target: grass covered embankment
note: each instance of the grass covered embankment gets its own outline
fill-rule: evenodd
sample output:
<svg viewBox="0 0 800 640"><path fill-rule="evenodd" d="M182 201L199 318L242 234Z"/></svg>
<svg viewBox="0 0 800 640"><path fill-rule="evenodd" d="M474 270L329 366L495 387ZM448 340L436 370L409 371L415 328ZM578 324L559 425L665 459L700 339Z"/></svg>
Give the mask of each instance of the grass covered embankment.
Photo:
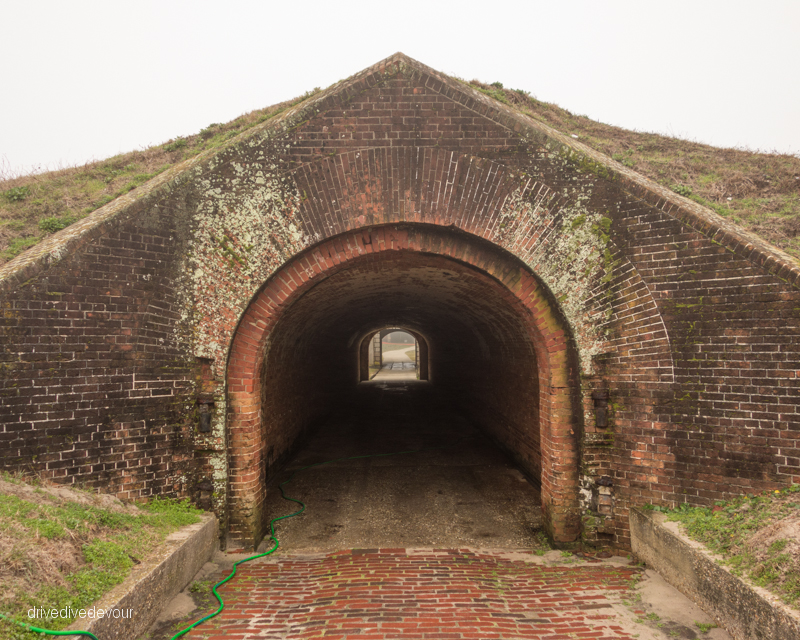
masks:
<svg viewBox="0 0 800 640"><path fill-rule="evenodd" d="M708 208L800 259L800 158L789 154L755 152L744 149L723 149L700 143L653 133L632 131L598 122L555 105L538 100L526 91L506 89L500 82L489 84L474 80L465 84L593 148L659 184ZM135 189L168 168L204 151L218 147L233 137L281 113L318 92L314 90L295 99L243 115L227 123L213 123L194 135L175 138L163 144L75 167L25 176L4 175L0 167L0 265L52 234L118 197Z"/></svg>
<svg viewBox="0 0 800 640"><path fill-rule="evenodd" d="M73 610L87 609L96 600L125 579L132 567L156 549L170 533L186 525L198 522L200 511L186 502L156 499L141 505L125 504L111 496L94 494L64 487L32 484L6 475L0 481L0 612L32 626L54 630L66 628L75 618L28 617L29 609L60 610L70 606ZM0 619L0 638L11 640L31 640L41 636Z"/></svg>
<svg viewBox="0 0 800 640"><path fill-rule="evenodd" d="M654 510L666 512L668 519L680 523L689 537L703 544L712 552L721 555L724 563L736 575L747 578L756 585L768 589L794 608L800 610L800 485L791 485L782 489L758 494L750 494L726 501L718 501L711 507L690 507L684 504L673 510L650 506Z"/></svg>
<svg viewBox="0 0 800 640"><path fill-rule="evenodd" d="M633 131L595 121L584 115L577 115L554 104L540 101L525 91L505 89L501 83L487 84L474 80L467 84L487 95L514 108L610 157L655 182L710 209L785 251L796 259L800 259L800 156L777 152L767 153L738 148L720 148L684 139L646 132Z"/></svg>
<svg viewBox="0 0 800 640"><path fill-rule="evenodd" d="M239 134L277 115L314 94L316 89L295 99L245 114L227 123L213 123L196 134L173 139L163 144L74 167L23 176L4 175L0 166L0 264L5 263L50 235L85 217L95 210L138 187L173 166L205 151L218 147Z"/></svg>

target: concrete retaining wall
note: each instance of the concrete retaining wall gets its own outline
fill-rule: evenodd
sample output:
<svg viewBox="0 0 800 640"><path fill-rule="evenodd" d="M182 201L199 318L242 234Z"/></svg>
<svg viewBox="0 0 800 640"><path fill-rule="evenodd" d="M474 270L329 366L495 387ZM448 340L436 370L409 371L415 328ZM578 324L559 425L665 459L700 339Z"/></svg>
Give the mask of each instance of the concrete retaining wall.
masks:
<svg viewBox="0 0 800 640"><path fill-rule="evenodd" d="M118 610L122 612L119 618L105 617L91 621L87 624L88 619L78 620L67 630L88 630L102 640L133 640L144 634L157 618L165 605L190 582L199 570L211 557L217 545L218 537L218 524L215 516L207 515L199 523L185 527L170 535L157 553L135 567L127 579L92 606L96 610ZM75 640L85 640L85 636L67 636Z"/></svg>
<svg viewBox="0 0 800 640"><path fill-rule="evenodd" d="M718 563L719 557L709 553L703 546L685 536L674 522L667 522L664 513L647 512L634 508L630 512L631 547L635 555L661 574L663 578L691 599L712 616L737 640L785 640L800 639L800 614L786 607L776 596L737 577Z"/></svg>

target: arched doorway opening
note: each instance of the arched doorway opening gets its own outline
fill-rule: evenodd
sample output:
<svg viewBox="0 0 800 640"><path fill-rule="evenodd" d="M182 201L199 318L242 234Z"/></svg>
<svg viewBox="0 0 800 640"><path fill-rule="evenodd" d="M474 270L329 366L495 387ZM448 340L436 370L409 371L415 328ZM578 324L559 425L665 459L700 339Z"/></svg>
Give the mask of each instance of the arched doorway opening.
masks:
<svg viewBox="0 0 800 640"><path fill-rule="evenodd" d="M425 381L430 381L429 351L427 339L418 332L402 327L393 325L367 334L360 342L358 352L358 381L366 381L372 379L381 372L384 367L395 363L412 363L414 368L404 367L395 367L397 371L413 371L413 375L407 377ZM388 358L383 357L387 352L391 354ZM387 366L387 372L391 371L393 367Z"/></svg>
<svg viewBox="0 0 800 640"><path fill-rule="evenodd" d="M430 370L436 372L432 387L439 396L467 415L510 454L527 476L540 482L545 526L554 541L569 542L579 535L577 452L581 426L576 359L566 325L551 295L521 262L472 236L421 226L384 228L397 242L373 245L371 251L332 254L344 246L358 246L362 231L322 244L293 261L255 297L236 332L229 363L230 537L245 545L257 543L265 529L265 481L302 434L334 412L355 402L353 393L363 374L370 338L383 327L399 326L424 338ZM303 265L305 278L296 271Z"/></svg>

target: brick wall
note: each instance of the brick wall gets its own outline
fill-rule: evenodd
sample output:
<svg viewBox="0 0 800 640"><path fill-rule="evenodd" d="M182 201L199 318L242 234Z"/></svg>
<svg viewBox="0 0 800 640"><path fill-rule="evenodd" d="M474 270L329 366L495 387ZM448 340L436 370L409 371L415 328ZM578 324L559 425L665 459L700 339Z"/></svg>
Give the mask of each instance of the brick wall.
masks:
<svg viewBox="0 0 800 640"><path fill-rule="evenodd" d="M141 220L124 224L3 297L0 324L0 455L4 467L36 474L44 478L109 491L126 498L140 498L157 494L184 495L192 456L184 401L193 388L194 366L176 335L175 322L179 316L170 275L174 260L174 228L159 221L149 224Z"/></svg>

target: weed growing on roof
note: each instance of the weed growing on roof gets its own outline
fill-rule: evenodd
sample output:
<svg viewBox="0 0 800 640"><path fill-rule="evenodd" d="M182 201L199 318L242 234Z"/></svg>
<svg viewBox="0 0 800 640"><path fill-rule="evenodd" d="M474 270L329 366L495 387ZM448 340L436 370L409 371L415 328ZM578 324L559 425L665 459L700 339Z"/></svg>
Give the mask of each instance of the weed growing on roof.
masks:
<svg viewBox="0 0 800 640"><path fill-rule="evenodd" d="M496 100L505 104L509 104L506 94L504 90L503 84L499 82L495 82L488 86L482 84L475 81L468 83L468 84L480 92Z"/></svg>
<svg viewBox="0 0 800 640"><path fill-rule="evenodd" d="M30 188L24 186L12 188L2 192L2 196L9 202L19 202L23 201L27 198L30 193Z"/></svg>
<svg viewBox="0 0 800 640"><path fill-rule="evenodd" d="M188 143L185 138L180 137L164 145L164 150L170 152L174 152L187 147Z"/></svg>
<svg viewBox="0 0 800 640"><path fill-rule="evenodd" d="M244 131L276 116L318 92L318 88L293 100L245 114L228 123L209 125L196 135L178 138L167 143L80 166L38 174L8 178L0 175L0 264L13 258L51 233L60 230L62 223L70 219L74 222L82 217L72 212L90 213L138 187L170 167L198 154L221 145Z"/></svg>
<svg viewBox="0 0 800 640"><path fill-rule="evenodd" d="M633 156L633 149L628 149L621 153L614 153L612 156L613 159L627 167L631 168L635 167L635 161L632 156Z"/></svg>
<svg viewBox="0 0 800 640"><path fill-rule="evenodd" d="M62 217L54 216L40 219L38 225L39 229L47 233L54 233L61 230L74 223L77 219L73 216L68 214Z"/></svg>

